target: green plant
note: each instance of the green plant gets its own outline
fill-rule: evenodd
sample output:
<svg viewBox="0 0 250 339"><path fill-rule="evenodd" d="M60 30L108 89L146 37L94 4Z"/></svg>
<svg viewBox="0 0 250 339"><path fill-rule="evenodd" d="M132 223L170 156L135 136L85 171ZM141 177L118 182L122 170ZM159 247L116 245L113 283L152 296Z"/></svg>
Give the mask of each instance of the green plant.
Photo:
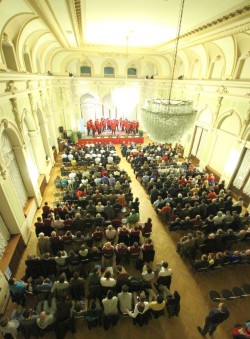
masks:
<svg viewBox="0 0 250 339"><path fill-rule="evenodd" d="M139 130L139 136L142 137L144 133L144 131L143 130Z"/></svg>
<svg viewBox="0 0 250 339"><path fill-rule="evenodd" d="M77 131L76 133L79 140L82 136L82 132L81 131Z"/></svg>
<svg viewBox="0 0 250 339"><path fill-rule="evenodd" d="M71 129L69 132L68 130L68 135L70 139L70 143L75 144L79 141L78 140L77 132L73 132Z"/></svg>

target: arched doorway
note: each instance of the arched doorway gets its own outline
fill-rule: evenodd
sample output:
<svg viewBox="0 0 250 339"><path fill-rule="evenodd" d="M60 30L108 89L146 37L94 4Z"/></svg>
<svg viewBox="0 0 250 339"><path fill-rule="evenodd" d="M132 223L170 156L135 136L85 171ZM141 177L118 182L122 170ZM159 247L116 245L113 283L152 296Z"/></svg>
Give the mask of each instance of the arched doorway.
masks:
<svg viewBox="0 0 250 339"><path fill-rule="evenodd" d="M88 93L83 95L82 95L80 99L81 114L81 118L82 118L85 125L87 121L91 119L94 120L97 118L98 110L98 108L96 100L94 96Z"/></svg>
<svg viewBox="0 0 250 339"><path fill-rule="evenodd" d="M102 100L102 114L104 118L115 119L116 117L117 111L116 113L116 108L113 103L112 101L111 94L109 93L104 96Z"/></svg>

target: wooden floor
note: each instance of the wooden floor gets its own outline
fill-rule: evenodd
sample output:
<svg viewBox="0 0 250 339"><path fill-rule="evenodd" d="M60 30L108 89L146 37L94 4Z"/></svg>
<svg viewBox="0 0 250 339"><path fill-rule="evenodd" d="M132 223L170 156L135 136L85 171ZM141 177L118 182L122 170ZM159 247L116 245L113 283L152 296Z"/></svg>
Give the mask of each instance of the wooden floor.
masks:
<svg viewBox="0 0 250 339"><path fill-rule="evenodd" d="M219 271L200 274L195 274L190 270L190 265L181 258L176 252L176 244L181 235L171 233L167 230L166 226L161 223L151 205L147 195L144 190L136 179L130 166L123 157L119 168L126 169L132 179L132 189L135 197L139 197L140 201L140 209L141 221L145 221L150 216L153 221L153 233L152 238L154 242L156 253L155 263L163 260L169 262L169 266L173 269L173 277L171 289L178 290L181 296L181 310L178 318L161 317L156 320L152 320L148 325L141 328L133 325L131 318L122 318L116 327L112 328L107 332L100 328L88 330L85 322L81 319L77 324L77 333L73 335L69 332L65 338L94 338L123 339L127 338L132 339L143 336L143 339L160 338L168 339L201 338L196 328L198 325L203 326L205 317L210 309L217 305L209 300L208 294L211 289L215 289L219 291L223 288L232 288L236 286L242 286L243 283L250 283L250 267L240 266L231 268L229 267ZM232 338L231 332L232 326L236 323L241 323L250 318L250 298L231 301L228 305L231 316L227 321L218 328L213 338L227 339ZM17 273L19 279L24 273L25 266L24 261L27 255L36 252L36 239L33 227L32 226L31 236ZM45 190L44 197L44 201L53 202L53 193L54 189L53 182L56 175L59 174L59 155L57 166L51 171L51 178L49 183ZM47 339L54 338L54 334L48 334ZM41 216L41 208L37 212L37 216ZM8 306L10 312L12 305Z"/></svg>

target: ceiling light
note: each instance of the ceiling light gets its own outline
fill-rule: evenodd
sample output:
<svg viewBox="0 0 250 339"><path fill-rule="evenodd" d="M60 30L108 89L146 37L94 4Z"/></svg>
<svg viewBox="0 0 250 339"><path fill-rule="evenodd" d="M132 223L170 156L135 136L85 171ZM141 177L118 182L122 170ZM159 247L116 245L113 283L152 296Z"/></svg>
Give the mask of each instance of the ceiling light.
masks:
<svg viewBox="0 0 250 339"><path fill-rule="evenodd" d="M157 98L147 99L143 108L142 119L142 123L150 137L154 140L160 142L178 142L186 131L192 126L195 120L196 114L197 111L193 109L193 105L192 101L172 98L173 83L175 71L178 49L183 12L185 0L182 0L180 9L180 13L178 23L173 65L168 98L166 99L159 99Z"/></svg>

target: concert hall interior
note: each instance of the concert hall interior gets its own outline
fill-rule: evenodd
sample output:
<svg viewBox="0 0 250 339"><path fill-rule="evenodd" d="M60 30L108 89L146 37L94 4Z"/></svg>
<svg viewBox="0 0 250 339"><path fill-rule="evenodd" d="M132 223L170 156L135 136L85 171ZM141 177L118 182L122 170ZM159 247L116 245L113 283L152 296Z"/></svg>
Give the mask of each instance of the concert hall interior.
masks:
<svg viewBox="0 0 250 339"><path fill-rule="evenodd" d="M250 30L250 0L118 0L0 0L0 284L0 334L11 333L13 338L31 338L45 335L49 338L136 338L140 336L150 339L154 336L165 339L200 338L198 326L202 327L209 311L217 307L219 302L225 302L231 316L218 327L212 338L233 338L232 331L236 324L243 326L250 318L250 216ZM131 312L121 311L120 294L124 283L132 293ZM91 297L90 272L98 266L98 274L103 276L98 284L99 292ZM176 290L180 296L180 310L172 315L170 306ZM72 292L73 274L78 271L81 286L77 293ZM108 314L109 301L119 300L117 312ZM143 271L148 269L154 272L151 281L144 281ZM88 314L94 299L97 309L94 321ZM51 285L46 294L37 288L42 281ZM72 306L68 317L60 319L60 311L67 309L66 304ZM119 282L119 264L129 274ZM130 259L135 241L141 253ZM115 235L111 242L106 233L110 224ZM51 234L54 230L59 244L55 251ZM152 219L152 230L145 234L148 217ZM24 316L28 312L28 320L17 313L21 303ZM163 274L169 277L168 283L160 283ZM102 279L116 282L116 287L107 284ZM147 246L154 257L147 257L145 253ZM57 282L64 271L66 282ZM47 311L46 320L42 320L42 310ZM107 285L115 296L109 298ZM123 226L127 235L119 236ZM152 310L163 303L166 308ZM108 260L105 252L114 251ZM15 294L16 283L21 290ZM106 278L107 272L111 272L111 278ZM157 296L165 300L158 303ZM126 248L126 256L120 253Z"/></svg>

